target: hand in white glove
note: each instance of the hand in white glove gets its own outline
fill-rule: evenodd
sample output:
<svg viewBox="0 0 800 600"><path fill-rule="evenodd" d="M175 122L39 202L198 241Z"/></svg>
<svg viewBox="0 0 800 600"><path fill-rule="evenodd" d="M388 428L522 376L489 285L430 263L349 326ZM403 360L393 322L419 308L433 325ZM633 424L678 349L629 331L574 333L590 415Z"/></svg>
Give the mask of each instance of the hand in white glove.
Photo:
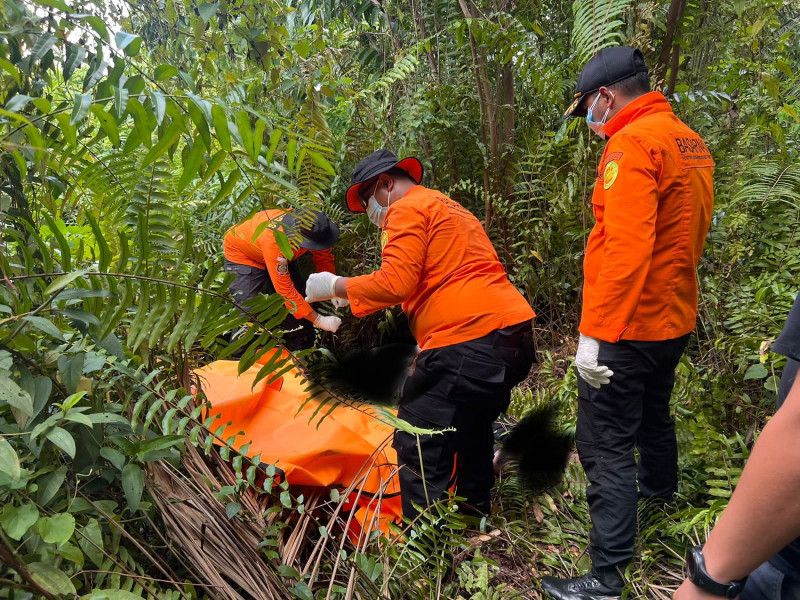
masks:
<svg viewBox="0 0 800 600"><path fill-rule="evenodd" d="M342 319L338 317L334 316L328 316L318 315L314 321L314 325L326 331L332 332L336 332L342 323Z"/></svg>
<svg viewBox="0 0 800 600"><path fill-rule="evenodd" d="M335 285L339 277L329 272L322 272L309 275L306 285L306 299L307 303L328 300L334 298L335 294Z"/></svg>
<svg viewBox="0 0 800 600"><path fill-rule="evenodd" d="M579 343L575 359L575 363L579 374L584 381L594 388L599 389L601 385L609 383L610 378L614 374L608 367L597 364L599 349L599 344L598 340L581 334L579 338Z"/></svg>
<svg viewBox="0 0 800 600"><path fill-rule="evenodd" d="M331 301L334 307L338 309L343 308L350 305L349 299L343 298L333 297Z"/></svg>

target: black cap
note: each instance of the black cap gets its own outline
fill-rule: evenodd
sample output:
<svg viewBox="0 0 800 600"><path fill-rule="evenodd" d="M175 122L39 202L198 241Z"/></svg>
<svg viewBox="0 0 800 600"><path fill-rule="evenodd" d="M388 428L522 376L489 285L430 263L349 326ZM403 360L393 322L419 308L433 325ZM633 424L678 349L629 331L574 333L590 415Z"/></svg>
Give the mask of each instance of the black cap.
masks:
<svg viewBox="0 0 800 600"><path fill-rule="evenodd" d="M640 73L648 73L642 52L629 46L617 46L602 49L588 62L580 73L576 87L573 101L564 113L564 117L586 117L586 109L581 107L581 102L585 95L598 91L600 87L609 86Z"/></svg>
<svg viewBox="0 0 800 600"><path fill-rule="evenodd" d="M417 158L411 157L400 160L389 150L382 149L372 153L358 163L352 174L351 184L346 193L348 208L354 212L366 212L357 193L359 185L395 167L403 169L418 185L421 180L423 173L423 166Z"/></svg>
<svg viewBox="0 0 800 600"><path fill-rule="evenodd" d="M280 220L284 228L284 232L291 238L299 236L298 246L310 250L322 250L330 248L338 241L340 234L338 227L322 212L310 209L300 209L286 213Z"/></svg>

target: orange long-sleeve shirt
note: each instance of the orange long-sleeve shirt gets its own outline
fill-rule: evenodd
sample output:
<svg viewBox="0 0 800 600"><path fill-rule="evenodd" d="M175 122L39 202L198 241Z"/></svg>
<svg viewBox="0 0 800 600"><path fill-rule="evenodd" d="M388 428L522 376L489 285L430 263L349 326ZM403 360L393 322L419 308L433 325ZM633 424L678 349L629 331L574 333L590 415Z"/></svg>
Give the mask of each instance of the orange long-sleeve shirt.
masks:
<svg viewBox="0 0 800 600"><path fill-rule="evenodd" d="M420 347L425 350L477 339L497 329L521 323L533 318L535 314L525 299L512 285L479 221L466 209L440 192L415 185L404 196L389 206L382 232L382 267L373 273L348 279L347 290L352 312L357 316L363 316L380 309L399 304L408 315L411 329Z"/></svg>
<svg viewBox="0 0 800 600"><path fill-rule="evenodd" d="M659 92L651 92L636 99L621 110L602 129L609 138L599 167L592 200L596 223L588 239L584 263L583 305L580 333L613 343L621 339L652 341L671 339L690 333L695 327L698 295L696 271L709 227L713 204L713 160L704 140L675 116L666 98Z"/></svg>
<svg viewBox="0 0 800 600"><path fill-rule="evenodd" d="M299 320L312 312L312 308L295 288L288 270L288 262L295 260L306 253L311 252L314 263L318 272L328 271L335 274L335 260L332 250L311 251L298 247L294 248L292 257L284 257L277 244L272 227L262 225L282 216L287 212L278 208L259 212L252 217L226 231L223 242L223 250L226 259L235 263L267 270L276 291L286 299L286 306Z"/></svg>

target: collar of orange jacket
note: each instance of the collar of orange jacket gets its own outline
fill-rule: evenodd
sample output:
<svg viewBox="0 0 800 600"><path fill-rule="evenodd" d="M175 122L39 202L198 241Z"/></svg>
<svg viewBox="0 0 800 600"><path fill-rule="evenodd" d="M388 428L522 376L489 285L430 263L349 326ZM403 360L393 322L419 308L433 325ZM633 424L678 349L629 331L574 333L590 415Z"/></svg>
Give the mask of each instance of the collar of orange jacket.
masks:
<svg viewBox="0 0 800 600"><path fill-rule="evenodd" d="M650 114L666 112L672 112L671 106L662 93L658 91L652 91L637 98L624 107L620 112L615 115L603 126L602 131L609 137L624 127L631 122L643 116Z"/></svg>

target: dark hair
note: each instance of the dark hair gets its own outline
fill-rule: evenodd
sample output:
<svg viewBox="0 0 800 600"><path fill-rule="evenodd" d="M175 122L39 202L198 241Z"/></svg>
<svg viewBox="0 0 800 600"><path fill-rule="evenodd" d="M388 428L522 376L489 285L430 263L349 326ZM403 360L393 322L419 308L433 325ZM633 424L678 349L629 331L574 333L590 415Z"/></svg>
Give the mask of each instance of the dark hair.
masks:
<svg viewBox="0 0 800 600"><path fill-rule="evenodd" d="M393 167L384 173L390 176L395 179L405 179L417 183L410 174L406 171L398 167Z"/></svg>
<svg viewBox="0 0 800 600"><path fill-rule="evenodd" d="M637 97L650 92L650 82L648 73L644 72L639 72L632 76L622 80L608 87L612 90L617 92L626 97Z"/></svg>

